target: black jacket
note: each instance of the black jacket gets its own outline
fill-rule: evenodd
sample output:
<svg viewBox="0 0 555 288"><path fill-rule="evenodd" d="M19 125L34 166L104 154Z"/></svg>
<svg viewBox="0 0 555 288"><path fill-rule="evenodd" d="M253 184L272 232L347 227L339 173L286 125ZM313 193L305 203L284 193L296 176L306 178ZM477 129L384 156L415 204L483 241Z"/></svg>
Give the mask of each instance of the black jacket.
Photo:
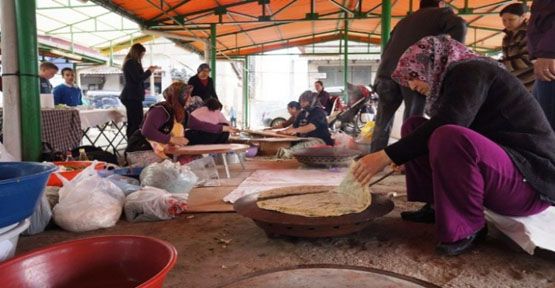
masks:
<svg viewBox="0 0 555 288"><path fill-rule="evenodd" d="M377 73L378 78L389 79L395 69L400 58L407 49L422 38L428 36L435 36L443 34L448 34L454 39L460 42L464 43L466 32L466 22L460 17L456 16L450 8L422 8L400 20L392 32L391 37L384 50Z"/></svg>
<svg viewBox="0 0 555 288"><path fill-rule="evenodd" d="M205 101L210 98L215 98L217 99L218 97L216 93L213 80L209 76L208 81L208 85L204 86L201 82L200 78L196 75L189 79L188 84L193 86L194 87L192 91L191 96L197 96L201 97L203 101Z"/></svg>
<svg viewBox="0 0 555 288"><path fill-rule="evenodd" d="M123 67L123 71L125 83L124 89L122 91L120 98L123 101L143 101L145 96L144 88L143 84L145 80L149 78L151 74L151 70L144 71L142 65L138 62L134 60L130 59L124 63Z"/></svg>
<svg viewBox="0 0 555 288"><path fill-rule="evenodd" d="M471 60L456 65L450 68L445 76L438 101L439 107L436 115L408 136L385 148L387 155L397 164L402 164L428 153L428 141L434 130L444 125L451 124L467 127L479 133L501 146L508 154L517 168L534 189L547 200L555 204L555 135L538 103L517 78L495 64L483 61Z"/></svg>

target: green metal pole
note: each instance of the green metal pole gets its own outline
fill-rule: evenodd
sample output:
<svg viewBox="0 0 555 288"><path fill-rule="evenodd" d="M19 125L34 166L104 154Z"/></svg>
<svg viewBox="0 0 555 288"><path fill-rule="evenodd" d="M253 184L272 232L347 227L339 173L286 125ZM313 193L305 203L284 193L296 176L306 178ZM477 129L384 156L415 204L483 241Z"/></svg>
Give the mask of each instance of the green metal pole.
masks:
<svg viewBox="0 0 555 288"><path fill-rule="evenodd" d="M211 77L213 80L215 85L216 81L216 26L215 24L211 24L210 29L211 27L210 40L210 59Z"/></svg>
<svg viewBox="0 0 555 288"><path fill-rule="evenodd" d="M347 87L348 81L348 35L349 31L348 24L348 20L344 20L344 35L343 39L344 43L343 56L343 62L344 60L343 67L344 84L343 99L346 104L348 100L348 91Z"/></svg>
<svg viewBox="0 0 555 288"><path fill-rule="evenodd" d="M249 57L247 55L244 60L243 73L243 124L243 128L249 128L249 74L249 60L248 62Z"/></svg>
<svg viewBox="0 0 555 288"><path fill-rule="evenodd" d="M110 41L110 45L109 60L109 66L112 67L114 66L114 58L113 51L114 53L113 48L113 41Z"/></svg>
<svg viewBox="0 0 555 288"><path fill-rule="evenodd" d="M36 18L36 4L35 0L27 0L25 1L15 1L16 24L17 28L18 54L20 96L21 134L22 139L21 143L22 157L23 161L38 161L41 153L41 119L39 82L38 73L38 54L37 41Z"/></svg>
<svg viewBox="0 0 555 288"><path fill-rule="evenodd" d="M382 0L382 5L381 26L381 43L382 53L385 48L387 43L388 43L390 37L391 25L391 19L392 5L391 0Z"/></svg>

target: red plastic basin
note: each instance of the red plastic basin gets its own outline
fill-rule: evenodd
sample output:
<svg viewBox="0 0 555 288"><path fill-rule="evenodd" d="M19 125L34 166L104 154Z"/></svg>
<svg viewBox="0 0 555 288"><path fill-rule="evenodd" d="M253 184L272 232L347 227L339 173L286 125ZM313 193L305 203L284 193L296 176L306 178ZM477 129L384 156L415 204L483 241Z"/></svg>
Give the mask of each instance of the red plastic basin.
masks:
<svg viewBox="0 0 555 288"><path fill-rule="evenodd" d="M63 166L74 169L73 171L59 172L58 173L68 180L71 180L78 175L81 171L89 166L94 162L90 161L70 161L68 162L52 162L57 166ZM55 173L52 173L47 183L47 186L59 186L59 187L63 186L63 183ZM107 163L103 162L97 162L99 163L95 166L95 170L100 170L105 169Z"/></svg>
<svg viewBox="0 0 555 288"><path fill-rule="evenodd" d="M64 242L38 249L9 260L0 264L0 276L2 287L158 287L162 287L167 274L175 265L177 258L177 252L174 246L164 241L149 237L137 236L102 236Z"/></svg>

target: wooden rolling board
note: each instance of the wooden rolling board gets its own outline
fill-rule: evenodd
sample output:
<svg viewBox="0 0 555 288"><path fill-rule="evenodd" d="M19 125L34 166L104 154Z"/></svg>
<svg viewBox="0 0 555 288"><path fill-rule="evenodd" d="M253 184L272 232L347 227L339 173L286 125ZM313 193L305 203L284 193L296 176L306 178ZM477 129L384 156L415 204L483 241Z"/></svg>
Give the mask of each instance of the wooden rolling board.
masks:
<svg viewBox="0 0 555 288"><path fill-rule="evenodd" d="M230 140L234 142L245 143L269 142L273 143L274 142L286 142L305 141L309 139L310 138L292 137L278 137L256 138L241 138L237 136L230 136Z"/></svg>
<svg viewBox="0 0 555 288"><path fill-rule="evenodd" d="M221 144L199 145L195 145L180 147L181 148L168 149L167 153L175 156L186 155L191 155L214 154L232 152L243 152L247 150L250 146L243 144L237 144L234 143L230 144Z"/></svg>
<svg viewBox="0 0 555 288"><path fill-rule="evenodd" d="M241 132L245 132L252 135L256 135L268 137L283 138L296 138L298 137L293 137L290 135L288 135L280 134L274 131L267 130L263 131L255 130L244 130Z"/></svg>

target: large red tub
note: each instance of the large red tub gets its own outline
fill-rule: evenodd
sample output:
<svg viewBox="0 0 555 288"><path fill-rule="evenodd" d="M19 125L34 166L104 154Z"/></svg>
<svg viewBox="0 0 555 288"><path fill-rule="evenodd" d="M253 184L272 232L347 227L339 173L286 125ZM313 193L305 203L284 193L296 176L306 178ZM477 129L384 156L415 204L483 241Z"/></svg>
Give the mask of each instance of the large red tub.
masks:
<svg viewBox="0 0 555 288"><path fill-rule="evenodd" d="M175 265L177 258L177 252L174 246L164 241L149 237L135 236L103 236L64 242L38 249L9 260L0 264L0 278L3 287L149 287L162 287L167 274Z"/></svg>

